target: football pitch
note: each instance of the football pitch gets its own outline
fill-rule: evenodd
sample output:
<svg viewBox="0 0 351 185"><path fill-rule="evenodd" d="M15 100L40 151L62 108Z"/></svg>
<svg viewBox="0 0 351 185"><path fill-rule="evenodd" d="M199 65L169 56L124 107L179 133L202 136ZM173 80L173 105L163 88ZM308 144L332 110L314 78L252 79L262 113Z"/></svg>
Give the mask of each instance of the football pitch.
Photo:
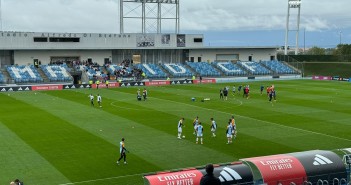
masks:
<svg viewBox="0 0 351 185"><path fill-rule="evenodd" d="M208 163L224 163L237 161L242 158L321 149L351 148L351 84L347 82L331 81L288 80L280 81L241 82L222 84L177 85L154 87L146 87L149 95L147 101L137 101L136 94L138 87L107 89L83 89L56 91L24 92L0 93L0 184L7 184L18 177L25 184L38 185L67 185L71 184L88 185L118 184L129 185L144 184L143 174L161 171L192 167L202 167ZM233 114L236 119L238 134L232 144L227 145L225 132L228 121ZM204 145L196 144L192 123L197 115L204 126ZM128 164L116 164L119 154L119 142L124 136L126 148L130 151L127 155ZM265 91L260 95L260 85L266 86L275 84L277 100L270 104ZM232 86L250 85L250 99L243 98L242 92L232 95ZM177 139L177 125L181 116L185 118L184 139ZM226 86L230 87L228 100L219 100L219 90ZM212 116L218 124L217 137L211 137L210 122ZM91 107L88 95L92 93L95 97L95 106ZM97 106L96 94L102 95L102 107ZM205 97L211 100L202 102ZM196 101L190 101L194 96Z"/></svg>

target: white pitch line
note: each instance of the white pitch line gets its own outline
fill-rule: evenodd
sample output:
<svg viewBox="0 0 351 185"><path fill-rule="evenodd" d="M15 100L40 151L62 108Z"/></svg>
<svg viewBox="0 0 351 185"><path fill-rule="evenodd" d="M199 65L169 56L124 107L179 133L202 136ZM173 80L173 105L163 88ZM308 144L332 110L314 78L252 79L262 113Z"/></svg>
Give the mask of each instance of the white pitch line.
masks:
<svg viewBox="0 0 351 185"><path fill-rule="evenodd" d="M337 139L351 142L351 139L342 138L330 135L317 132L306 130L298 128L288 126L279 124L258 119L245 116L235 114L240 117L242 117L248 119L254 120L260 122L266 123L278 126L295 130L301 131L318 135L320 135L328 137ZM231 113L220 111L212 109L201 107L185 103L173 101L171 100L162 99L153 97L151 97L151 99L155 99L172 102L186 105L190 106L207 110L214 111L226 114L232 115ZM120 92L120 93L129 94L129 93ZM239 107L241 105L240 103Z"/></svg>
<svg viewBox="0 0 351 185"><path fill-rule="evenodd" d="M118 108L129 110L142 110L144 109L132 108L128 108L121 106L120 106L114 104L120 101L113 101L115 102L111 102L110 105Z"/></svg>
<svg viewBox="0 0 351 185"><path fill-rule="evenodd" d="M351 140L350 139L342 138L330 135L317 132L306 130L298 128L288 126L279 124L258 119L245 116L234 114L237 116L242 117L248 119L254 120L260 122L262 122L278 126L287 128L296 130L305 132L314 134L319 135L325 136L337 139L351 142ZM173 101L171 100L161 99L153 97L153 98L161 100L173 102L195 107L207 110L214 111L226 114L232 115L231 113L220 111L212 109L201 107L200 107L193 105L180 102Z"/></svg>
<svg viewBox="0 0 351 185"><path fill-rule="evenodd" d="M141 176L145 173L139 173L141 174L136 174L121 176L112 177L106 178L96 179L83 181L75 182L60 184L58 185L68 185L81 184L93 182L99 181L103 181L107 180L116 179L128 177L137 176Z"/></svg>

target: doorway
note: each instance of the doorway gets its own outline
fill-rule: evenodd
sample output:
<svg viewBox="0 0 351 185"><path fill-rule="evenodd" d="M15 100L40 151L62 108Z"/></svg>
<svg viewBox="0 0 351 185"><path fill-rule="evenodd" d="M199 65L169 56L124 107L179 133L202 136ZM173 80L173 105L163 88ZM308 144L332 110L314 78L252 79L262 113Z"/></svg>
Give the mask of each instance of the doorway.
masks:
<svg viewBox="0 0 351 185"><path fill-rule="evenodd" d="M137 64L141 63L141 55L133 55L132 58L133 64Z"/></svg>

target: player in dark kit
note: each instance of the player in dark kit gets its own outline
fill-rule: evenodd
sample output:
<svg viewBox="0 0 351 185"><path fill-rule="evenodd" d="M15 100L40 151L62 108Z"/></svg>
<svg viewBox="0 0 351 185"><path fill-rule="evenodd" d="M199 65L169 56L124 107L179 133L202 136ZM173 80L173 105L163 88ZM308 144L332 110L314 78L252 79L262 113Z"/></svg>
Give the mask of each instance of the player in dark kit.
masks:
<svg viewBox="0 0 351 185"><path fill-rule="evenodd" d="M143 100L146 101L147 97L147 91L145 87L142 94L143 94Z"/></svg>
<svg viewBox="0 0 351 185"><path fill-rule="evenodd" d="M223 90L224 99L227 100L228 92L228 90L226 86Z"/></svg>
<svg viewBox="0 0 351 185"><path fill-rule="evenodd" d="M123 137L122 140L120 143L120 157L117 161L118 166L119 165L119 161L123 158L124 158L124 164L127 164L126 159L126 152L130 152L125 148L125 142L124 144L125 139Z"/></svg>
<svg viewBox="0 0 351 185"><path fill-rule="evenodd" d="M242 88L242 85L239 85L238 90L238 92L239 94Z"/></svg>
<svg viewBox="0 0 351 185"><path fill-rule="evenodd" d="M223 91L224 90L220 89L220 99L223 99Z"/></svg>

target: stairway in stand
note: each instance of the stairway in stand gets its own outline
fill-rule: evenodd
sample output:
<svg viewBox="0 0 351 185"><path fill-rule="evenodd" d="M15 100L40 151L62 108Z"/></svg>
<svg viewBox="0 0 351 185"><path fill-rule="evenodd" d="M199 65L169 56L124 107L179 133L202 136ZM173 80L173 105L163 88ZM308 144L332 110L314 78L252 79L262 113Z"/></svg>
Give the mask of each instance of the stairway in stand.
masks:
<svg viewBox="0 0 351 185"><path fill-rule="evenodd" d="M5 79L5 83L10 84L8 83L13 83L12 80L13 80L10 75L6 69L1 69L1 73L3 74Z"/></svg>
<svg viewBox="0 0 351 185"><path fill-rule="evenodd" d="M38 72L42 78L44 83L46 82L46 83L51 81L48 79L50 78L48 78L40 67L38 68L37 69Z"/></svg>

